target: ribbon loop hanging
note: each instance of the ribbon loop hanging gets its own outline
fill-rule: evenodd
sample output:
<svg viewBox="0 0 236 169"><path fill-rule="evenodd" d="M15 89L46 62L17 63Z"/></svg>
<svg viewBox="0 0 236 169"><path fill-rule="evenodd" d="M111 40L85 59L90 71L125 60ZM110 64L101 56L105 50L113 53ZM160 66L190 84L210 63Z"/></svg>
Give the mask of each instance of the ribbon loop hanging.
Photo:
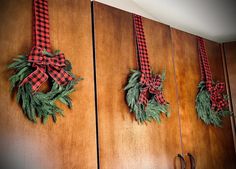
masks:
<svg viewBox="0 0 236 169"><path fill-rule="evenodd" d="M33 91L37 91L42 84L48 79L48 75L54 79L59 85L66 85L69 81L73 80L73 77L66 72L63 68L65 67L65 57L63 53L61 53L54 55L50 57L43 53L44 49L45 51L50 53L51 52L50 43L49 24L48 5L48 1L46 0L34 0L33 3L33 47L28 57L28 62L32 63L32 66L36 68L36 70L26 77L21 84L22 85L28 82L31 83Z"/></svg>
<svg viewBox="0 0 236 169"><path fill-rule="evenodd" d="M148 58L148 54L147 50L146 41L144 33L142 20L141 16L135 15L134 13L133 18L134 26L136 39L138 54L140 64L142 75L141 79L141 83L145 84L151 77L150 67Z"/></svg>
<svg viewBox="0 0 236 169"><path fill-rule="evenodd" d="M160 76L159 75L155 76L151 74L150 66L148 56L146 41L143 27L142 18L141 16L137 15L134 14L133 17L134 26L136 42L137 44L137 50L141 71L141 75L140 82L143 86L144 87L140 93L139 100L139 102L145 105L146 106L148 102L149 94L153 94L157 102L159 102L161 104L166 104L162 91L161 92L158 88L161 84L162 81Z"/></svg>
<svg viewBox="0 0 236 169"><path fill-rule="evenodd" d="M33 3L33 45L39 47L43 49L45 49L49 52L51 51L50 46L50 35L49 22L48 5L48 1L46 0L34 0Z"/></svg>
<svg viewBox="0 0 236 169"><path fill-rule="evenodd" d="M162 75L154 74L150 69L150 63L149 65L147 46L143 28L142 17L137 15L133 14L133 26L135 38L137 55L138 60L139 64L139 70L132 70L129 77L128 83L125 88L127 92L126 96L126 100L131 112L135 113L136 120L140 122L149 121L152 119L160 123L160 116L162 113L169 117L170 113L168 109L169 103L165 100L162 92L163 90L163 82L165 78L165 74L163 71Z"/></svg>
<svg viewBox="0 0 236 169"><path fill-rule="evenodd" d="M206 86L206 88L210 94L211 105L211 109L214 110L219 111L223 110L223 108L228 106L228 102L227 101L224 97L223 94L225 90L225 84L222 82L217 82L215 85L213 82L212 75L208 59L206 52L205 43L203 39L204 38L199 37L197 38L198 42L199 56L200 63L201 77L202 81L204 81Z"/></svg>

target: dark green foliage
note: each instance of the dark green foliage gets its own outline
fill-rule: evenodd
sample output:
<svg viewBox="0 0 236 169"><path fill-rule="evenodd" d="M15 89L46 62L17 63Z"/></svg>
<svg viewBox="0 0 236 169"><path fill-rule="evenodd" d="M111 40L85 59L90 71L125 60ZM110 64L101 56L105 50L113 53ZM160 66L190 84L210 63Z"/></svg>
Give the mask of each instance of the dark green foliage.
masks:
<svg viewBox="0 0 236 169"><path fill-rule="evenodd" d="M13 63L9 65L8 69L13 69L17 72L9 78L12 92L14 88L18 88L17 93L17 100L21 105L24 113L30 121L36 122L36 117L39 117L45 123L50 115L52 117L54 122L56 122L56 114L58 113L63 116L63 111L54 103L58 100L70 108L72 107L72 103L71 99L68 95L74 91L74 87L78 82L78 81L82 80L81 78L77 79L75 77L70 71L71 69L71 65L69 70L68 68L67 72L73 76L75 80L71 81L65 86L59 86L56 82L52 80L53 85L50 91L46 93L38 92L33 92L29 83L22 86L19 86L23 79L27 77L31 73L35 70L34 69L28 61L26 56L19 56ZM49 53L43 53L49 56L53 55Z"/></svg>
<svg viewBox="0 0 236 169"><path fill-rule="evenodd" d="M152 119L156 120L159 124L161 122L160 117L161 113L163 113L168 117L170 116L170 112L168 110L169 105L168 104L164 104L162 105L157 102L156 101L153 97L152 100L149 101L147 106L146 109L147 120L150 121Z"/></svg>
<svg viewBox="0 0 236 169"><path fill-rule="evenodd" d="M142 88L141 84L139 82L141 74L142 73L137 70L131 70L131 73L129 78L128 83L124 89L125 90L127 91L126 98L126 100L131 112L135 113L136 120L141 123L147 121L155 120L159 123L161 122L160 117L161 113L164 113L168 118L170 114L168 111L169 104L162 105L155 101L154 96L151 96L151 97L146 107L143 105L138 103L139 94ZM162 74L162 79L164 80L165 73ZM162 90L162 85L158 88L161 90Z"/></svg>
<svg viewBox="0 0 236 169"><path fill-rule="evenodd" d="M196 98L196 108L198 115L198 117L204 121L207 125L213 124L214 126L221 127L222 125L222 119L224 116L231 115L231 112L228 110L223 110L218 112L214 110L211 109L211 105L210 94L207 90L205 86L205 82L201 81L198 86L199 90L199 91Z"/></svg>
<svg viewBox="0 0 236 169"><path fill-rule="evenodd" d="M18 86L21 81L31 73L33 72L33 68L32 70L31 65L27 60L27 58L28 57L20 55L22 56L17 57L19 58L14 59L14 62L9 65L8 68L10 69L14 69L16 72L16 74L12 75L9 80L10 80L11 87L11 91L17 86Z"/></svg>

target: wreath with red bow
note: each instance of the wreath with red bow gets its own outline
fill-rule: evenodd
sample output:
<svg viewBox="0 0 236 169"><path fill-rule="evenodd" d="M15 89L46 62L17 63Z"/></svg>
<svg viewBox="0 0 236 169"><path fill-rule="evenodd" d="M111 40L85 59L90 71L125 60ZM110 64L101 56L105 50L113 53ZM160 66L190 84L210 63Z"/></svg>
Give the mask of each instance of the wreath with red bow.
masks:
<svg viewBox="0 0 236 169"><path fill-rule="evenodd" d="M150 65L149 65L147 49L146 44L143 28L142 20L141 16L133 15L134 28L136 37L138 58L140 62L141 71L137 70L132 70L129 78L128 83L125 88L127 92L126 96L126 100L131 112L135 113L136 120L142 123L142 122L154 120L160 123L161 121L160 116L163 112L168 118L170 114L168 110L169 104L164 98L163 93L163 82L165 78L165 71L163 71L162 75L156 75L150 71Z"/></svg>
<svg viewBox="0 0 236 169"><path fill-rule="evenodd" d="M196 108L199 118L204 121L204 123L208 124L212 124L216 126L221 127L222 125L222 118L233 113L228 110L228 95L224 94L225 88L225 84L222 82L215 82L212 80L212 76L208 59L205 47L205 43L203 39L200 37L197 38L198 42L199 58L200 63L201 77L201 81L198 86L199 91L196 98Z"/></svg>
<svg viewBox="0 0 236 169"><path fill-rule="evenodd" d="M71 72L72 68L71 63L65 59L65 55L58 50L51 54L50 45L49 31L48 8L48 4L47 0L34 0L33 5L33 21L34 19L33 28L33 47L29 55L22 55L15 59L14 58L14 62L9 65L9 69L15 70L15 74L10 77L11 91L15 88L17 88L17 100L20 104L22 108L24 113L30 121L36 122L36 118L38 117L43 120L43 123L45 123L50 115L56 123L56 113L63 115L63 110L58 107L55 102L59 100L70 108L72 107L72 103L71 99L68 95L74 91L74 87L78 82L82 78L76 78L74 74ZM45 93L38 91L41 85L48 80L51 82L52 86L49 92Z"/></svg>

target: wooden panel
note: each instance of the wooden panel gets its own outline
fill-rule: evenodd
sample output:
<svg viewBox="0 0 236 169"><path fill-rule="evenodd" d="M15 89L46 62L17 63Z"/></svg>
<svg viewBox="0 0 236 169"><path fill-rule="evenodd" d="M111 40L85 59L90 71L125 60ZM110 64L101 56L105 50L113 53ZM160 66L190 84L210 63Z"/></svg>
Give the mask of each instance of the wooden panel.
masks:
<svg viewBox="0 0 236 169"><path fill-rule="evenodd" d="M91 19L90 0L56 0L58 1L49 0L49 7L51 40L53 49L60 49L73 64L73 72L77 75L84 77L84 80L77 85L77 91L72 94L73 104L73 110L68 110L65 106L65 117L59 117L57 124L53 124L51 118L46 125L40 124L34 124L26 119L23 114L15 99L10 97L8 79L10 74L6 69L8 64L19 54L29 52L31 47L32 13L32 1L28 0L2 0L0 7L0 18L1 22L0 29L0 49L1 53L0 62L0 106L1 110L0 117L0 128L1 140L6 139L8 151L11 147L12 152L7 152L14 156L28 168L63 169L95 169L97 165L95 119L95 107L93 75L92 40L91 33Z"/></svg>
<svg viewBox="0 0 236 169"><path fill-rule="evenodd" d="M196 160L197 168L202 169L207 169L211 168L218 169L233 169L236 165L234 147L231 127L230 118L225 118L223 128L218 128L211 126L206 126L197 116L195 108L195 99L197 92L197 86L200 80L200 70L198 58L197 43L196 37L187 33L182 32L172 28L172 39L174 50L174 58L176 73L177 84L179 100L179 108L181 120L181 126L183 147L184 153L192 153ZM206 46L210 64L214 79L221 81L224 81L224 75L221 54L221 49L219 44L210 41L206 41Z"/></svg>
<svg viewBox="0 0 236 169"><path fill-rule="evenodd" d="M174 158L177 153L181 153L180 136L178 117L177 100L175 87L174 71L172 57L170 31L170 27L144 18L144 26L150 61L153 70L160 73L162 69L166 68L167 79L164 83L164 94L171 105L171 118L162 117L162 123L158 124L154 122L146 124L138 124L135 120L133 114L131 114L125 101L125 93L123 89L126 84L130 69L137 69L137 60L135 52L135 46L133 32L132 14L110 7L98 3L94 3L95 27L96 66L98 110L98 118L100 157L100 169L152 169L156 168L169 169L174 168Z"/></svg>
<svg viewBox="0 0 236 169"><path fill-rule="evenodd" d="M236 107L236 68L236 42L230 42L222 45L223 51L223 58L224 64L225 76L227 79L227 89L230 96L230 109L234 114L235 115L231 117L231 123L233 127L232 128L233 136L234 140L235 150L236 152L236 132L235 134L236 127L235 121L236 123L236 111L235 113Z"/></svg>
<svg viewBox="0 0 236 169"><path fill-rule="evenodd" d="M234 112L236 109L236 42L232 42L230 43L226 43L224 44L225 58L227 66L228 77L230 89L232 104Z"/></svg>

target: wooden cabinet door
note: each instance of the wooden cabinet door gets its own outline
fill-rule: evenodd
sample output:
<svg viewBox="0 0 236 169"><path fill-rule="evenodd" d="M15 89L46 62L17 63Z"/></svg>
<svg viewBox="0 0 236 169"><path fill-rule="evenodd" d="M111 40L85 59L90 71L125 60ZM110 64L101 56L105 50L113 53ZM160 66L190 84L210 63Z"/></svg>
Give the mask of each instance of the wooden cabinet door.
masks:
<svg viewBox="0 0 236 169"><path fill-rule="evenodd" d="M161 125L154 122L143 124L138 124L134 117L133 113L130 113L127 105L125 101L125 96L124 87L127 83L127 79L131 69L138 69L132 18L132 14L101 4L95 2L93 11L94 13L94 27L95 53L97 97L98 131L99 145L100 167L102 169L169 169L174 168L174 162L176 154L181 153L180 135L176 92L175 87L175 79L172 58L170 27L144 18L143 21L149 56L151 66L154 72L160 72L166 68L166 79L164 83L164 94L166 98L170 103L171 107L171 117L166 119L163 115Z"/></svg>
<svg viewBox="0 0 236 169"><path fill-rule="evenodd" d="M18 164L17 161L27 168L42 169L93 169L97 168L96 137L95 107L93 73L92 40L90 0L72 0L68 1L64 0L49 0L49 8L51 44L53 49L60 49L72 63L74 73L85 78L76 87L76 91L71 95L73 102L73 106L72 111L63 106L65 117L58 117L58 121L55 125L50 118L45 125L41 124L38 119L38 124L34 124L28 120L23 114L22 110L16 102L16 98L10 96L9 82L8 79L10 74L7 70L7 65L19 54L29 52L32 46L31 40L32 38L32 0L2 0L0 7L0 49L1 53L0 60L0 107L1 111L0 116L0 126L1 144L5 145L5 152L1 147L1 153L5 153L11 156L11 162Z"/></svg>
<svg viewBox="0 0 236 169"><path fill-rule="evenodd" d="M181 125L183 148L185 154L190 152L195 157L197 169L231 169L236 168L236 160L230 119L229 117L225 118L222 129L212 126L207 126L197 117L197 113L195 109L195 99L197 92L197 86L200 81L200 71L197 46L197 40L195 36L173 29L172 30L172 36L174 60L177 83L179 108ZM214 42L206 40L206 48L214 80L224 81L224 75L220 45Z"/></svg>
<svg viewBox="0 0 236 169"><path fill-rule="evenodd" d="M235 112L234 113L234 118L233 116L232 121L236 122L236 113L235 115L236 107L236 42L231 42L223 44L224 54L225 65L226 75L228 79L228 84L231 101L231 111ZM235 128L233 131L235 132Z"/></svg>
<svg viewBox="0 0 236 169"><path fill-rule="evenodd" d="M231 42L223 44L224 49L224 53L226 64L226 70L228 74L228 79L230 88L230 92L233 105L233 110L236 110L236 42Z"/></svg>

